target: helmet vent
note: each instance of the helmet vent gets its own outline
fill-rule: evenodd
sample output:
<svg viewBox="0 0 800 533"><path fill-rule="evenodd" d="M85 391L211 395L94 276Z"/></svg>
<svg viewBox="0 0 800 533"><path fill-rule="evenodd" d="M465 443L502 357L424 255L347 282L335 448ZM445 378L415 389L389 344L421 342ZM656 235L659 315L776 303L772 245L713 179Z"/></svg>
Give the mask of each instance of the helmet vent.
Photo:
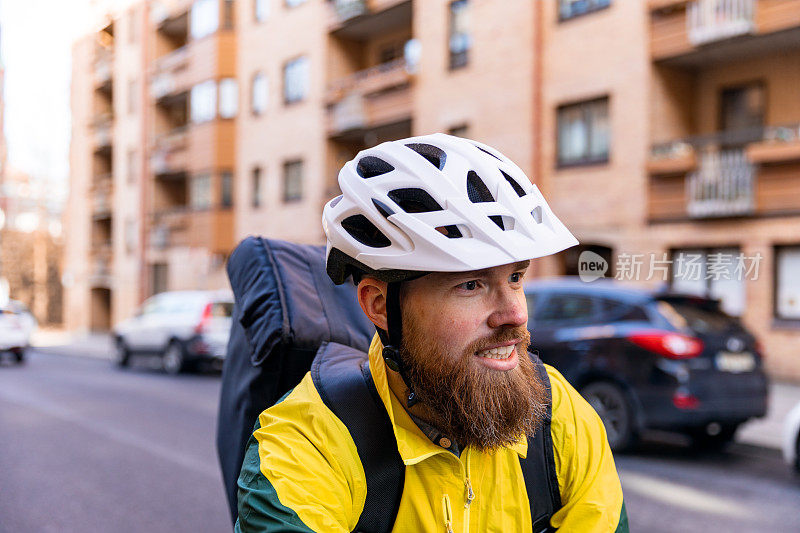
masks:
<svg viewBox="0 0 800 533"><path fill-rule="evenodd" d="M415 188L405 188L403 189L396 189L388 193L389 198L395 202L401 209L408 213L421 213L442 210L441 206L428 192L423 189Z"/></svg>
<svg viewBox="0 0 800 533"><path fill-rule="evenodd" d="M536 223L541 224L543 219L542 214L542 210L541 206L538 206L533 209L531 213Z"/></svg>
<svg viewBox="0 0 800 533"><path fill-rule="evenodd" d="M426 159L438 169L442 171L446 160L446 153L438 147L429 144L419 143L412 143L404 145L414 151Z"/></svg>
<svg viewBox="0 0 800 533"><path fill-rule="evenodd" d="M498 156L483 148L477 145L475 145L479 150L493 157L498 160L503 161Z"/></svg>
<svg viewBox="0 0 800 533"><path fill-rule="evenodd" d="M494 202L494 198L483 181L475 171L469 171L467 177L467 181L468 197L473 203Z"/></svg>
<svg viewBox="0 0 800 533"><path fill-rule="evenodd" d="M373 156L367 156L359 159L356 169L358 175L365 179L370 178L391 172L394 168L392 165L377 157Z"/></svg>
<svg viewBox="0 0 800 533"><path fill-rule="evenodd" d="M459 238L464 237L462 233L456 225L449 225L447 226L440 226L435 229L439 232L449 238Z"/></svg>
<svg viewBox="0 0 800 533"><path fill-rule="evenodd" d="M373 204L383 216L387 218L395 213L392 209L382 202L373 198L372 201Z"/></svg>
<svg viewBox="0 0 800 533"><path fill-rule="evenodd" d="M342 199L344 195L340 195L331 200L330 205L331 208L336 206Z"/></svg>
<svg viewBox="0 0 800 533"><path fill-rule="evenodd" d="M512 187L519 197L523 197L525 194L524 190L516 180L502 170L499 170Z"/></svg>
<svg viewBox="0 0 800 533"><path fill-rule="evenodd" d="M504 222L503 221L503 217L499 215L488 216L501 230L505 230Z"/></svg>
<svg viewBox="0 0 800 533"><path fill-rule="evenodd" d="M391 245L391 241L370 221L363 215L353 215L342 220L341 225L347 232L351 236L360 243L373 248L383 248Z"/></svg>

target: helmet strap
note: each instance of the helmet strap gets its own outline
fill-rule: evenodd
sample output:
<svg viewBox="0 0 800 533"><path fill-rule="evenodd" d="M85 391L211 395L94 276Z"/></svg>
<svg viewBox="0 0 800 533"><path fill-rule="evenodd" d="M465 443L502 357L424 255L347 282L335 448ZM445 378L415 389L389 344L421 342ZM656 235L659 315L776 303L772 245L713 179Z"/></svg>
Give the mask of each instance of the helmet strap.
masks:
<svg viewBox="0 0 800 533"><path fill-rule="evenodd" d="M418 401L407 377L405 365L400 354L399 348L402 344L402 315L400 305L400 290L401 282L388 282L387 287L387 303L386 307L388 332L378 328L378 334L384 346L382 354L387 366L392 370L398 372L408 388L407 407L411 406Z"/></svg>

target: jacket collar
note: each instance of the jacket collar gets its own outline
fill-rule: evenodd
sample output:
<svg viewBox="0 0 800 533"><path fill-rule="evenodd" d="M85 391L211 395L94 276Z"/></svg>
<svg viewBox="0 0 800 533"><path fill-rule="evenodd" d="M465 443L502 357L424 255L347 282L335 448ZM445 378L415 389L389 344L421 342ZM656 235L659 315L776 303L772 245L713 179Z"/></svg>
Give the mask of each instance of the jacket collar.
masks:
<svg viewBox="0 0 800 533"><path fill-rule="evenodd" d="M450 454L448 450L432 442L414 422L399 399L389 388L385 363L382 356L383 346L377 334L373 338L369 351L369 364L374 383L380 397L386 409L392 424L400 455L406 465L413 465L435 455L443 453ZM527 452L527 438L522 437L509 448L525 459Z"/></svg>

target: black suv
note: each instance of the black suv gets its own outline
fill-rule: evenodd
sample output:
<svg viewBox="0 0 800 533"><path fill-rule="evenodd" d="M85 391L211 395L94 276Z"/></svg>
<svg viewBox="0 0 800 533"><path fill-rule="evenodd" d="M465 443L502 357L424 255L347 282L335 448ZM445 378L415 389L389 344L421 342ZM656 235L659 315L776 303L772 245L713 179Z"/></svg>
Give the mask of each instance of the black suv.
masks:
<svg viewBox="0 0 800 533"><path fill-rule="evenodd" d="M597 411L604 423L612 450L622 450L633 446L646 428L676 431L689 435L697 447L720 448L731 440L738 426L749 419L765 416L767 404L767 379L764 372L759 344L740 322L722 311L718 301L686 295L652 292L622 286L606 279L588 283L563 277L557 280L534 281L526 285L532 350L537 351L543 361L557 368Z"/></svg>

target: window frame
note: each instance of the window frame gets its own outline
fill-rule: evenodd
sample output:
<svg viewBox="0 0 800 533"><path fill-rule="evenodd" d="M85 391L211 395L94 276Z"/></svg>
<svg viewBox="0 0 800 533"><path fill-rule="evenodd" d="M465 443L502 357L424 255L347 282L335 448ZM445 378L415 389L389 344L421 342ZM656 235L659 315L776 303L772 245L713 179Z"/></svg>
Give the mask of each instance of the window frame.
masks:
<svg viewBox="0 0 800 533"><path fill-rule="evenodd" d="M296 56L284 62L282 70L283 85L282 90L283 103L287 106L300 103L308 100L311 82L311 75L310 62L308 56L304 54ZM296 98L289 99L288 88L288 83L289 77L287 74L291 65L295 65L303 61L305 73L305 82L302 95Z"/></svg>
<svg viewBox="0 0 800 533"><path fill-rule="evenodd" d="M611 158L612 144L612 137L611 98L609 94L605 94L591 98L563 103L556 106L556 112L555 121L556 129L555 133L556 137L555 143L556 149L556 170L568 168L601 165L605 165L609 163ZM607 149L604 155L600 157L596 156L586 155L579 159L563 161L561 154L561 134L562 124L561 113L566 110L572 108L581 108L582 116L583 121L588 118L588 110L591 106L603 102L606 104L606 112L608 127ZM586 141L587 153L591 143L593 128L593 121L587 126Z"/></svg>
<svg viewBox="0 0 800 533"><path fill-rule="evenodd" d="M284 204L300 203L303 199L303 193L304 161L302 158L298 158L284 161L283 166L282 193L282 200ZM299 194L295 195L289 196L289 168L295 166L295 165L299 167Z"/></svg>
<svg viewBox="0 0 800 533"><path fill-rule="evenodd" d="M234 173L229 170L224 170L219 173L219 200L218 204L220 209L230 209L234 207Z"/></svg>
<svg viewBox="0 0 800 533"><path fill-rule="evenodd" d="M251 169L250 173L251 187L251 200L250 205L252 209L259 209L262 203L261 200L263 168L259 165L254 165Z"/></svg>
<svg viewBox="0 0 800 533"><path fill-rule="evenodd" d="M269 102L269 84L267 75L263 70L259 70L254 72L250 80L250 110L252 115L256 116L260 116L266 113ZM256 108L256 96L257 92L256 81L258 80L263 80L263 108L259 109Z"/></svg>
<svg viewBox="0 0 800 533"><path fill-rule="evenodd" d="M448 61L448 70L452 71L466 68L470 62L470 52L472 45L471 32L456 32L456 13L459 13L453 9L458 4L463 5L462 9L467 12L471 7L468 0L451 0L448 4L448 22L447 39ZM466 45L465 49L459 52L452 51L452 41L455 35L465 36L466 40ZM468 14L462 16L468 17Z"/></svg>
<svg viewBox="0 0 800 533"><path fill-rule="evenodd" d="M252 0L252 19L255 23L259 23L263 22L269 18L270 12L270 4L271 0ZM261 13L261 17L259 17L259 6L263 7L263 12Z"/></svg>
<svg viewBox="0 0 800 533"><path fill-rule="evenodd" d="M720 253L726 250L735 250L734 254L742 254L743 252L741 245L736 243L728 245L671 247L668 251L669 257L667 288L674 292L675 260L676 253L699 252L703 254L703 272L704 292L701 296L705 298L713 299L712 289L712 285L715 280L705 278L708 267L708 257L713 254ZM743 296L742 299L742 310L740 314L733 314L723 308L723 303L720 299L720 309L731 316L737 318L741 318L745 314L747 306L747 292L745 284L746 278L739 281L742 285Z"/></svg>
<svg viewBox="0 0 800 533"><path fill-rule="evenodd" d="M787 250L795 250L800 254L800 242L793 244L779 244L773 246L772 293L772 313L773 325L780 326L789 326L795 328L800 328L800 317L795 318L782 316L779 311L779 295L780 285L779 280L780 268L779 259L781 253Z"/></svg>
<svg viewBox="0 0 800 533"><path fill-rule="evenodd" d="M562 23L568 21L598 12L610 8L613 0L584 0L594 5L588 9L580 13L571 14L567 16L563 16L561 8L565 1L570 1L568 0L557 0L557 8L558 23ZM604 2L603 4L597 5L600 2Z"/></svg>

